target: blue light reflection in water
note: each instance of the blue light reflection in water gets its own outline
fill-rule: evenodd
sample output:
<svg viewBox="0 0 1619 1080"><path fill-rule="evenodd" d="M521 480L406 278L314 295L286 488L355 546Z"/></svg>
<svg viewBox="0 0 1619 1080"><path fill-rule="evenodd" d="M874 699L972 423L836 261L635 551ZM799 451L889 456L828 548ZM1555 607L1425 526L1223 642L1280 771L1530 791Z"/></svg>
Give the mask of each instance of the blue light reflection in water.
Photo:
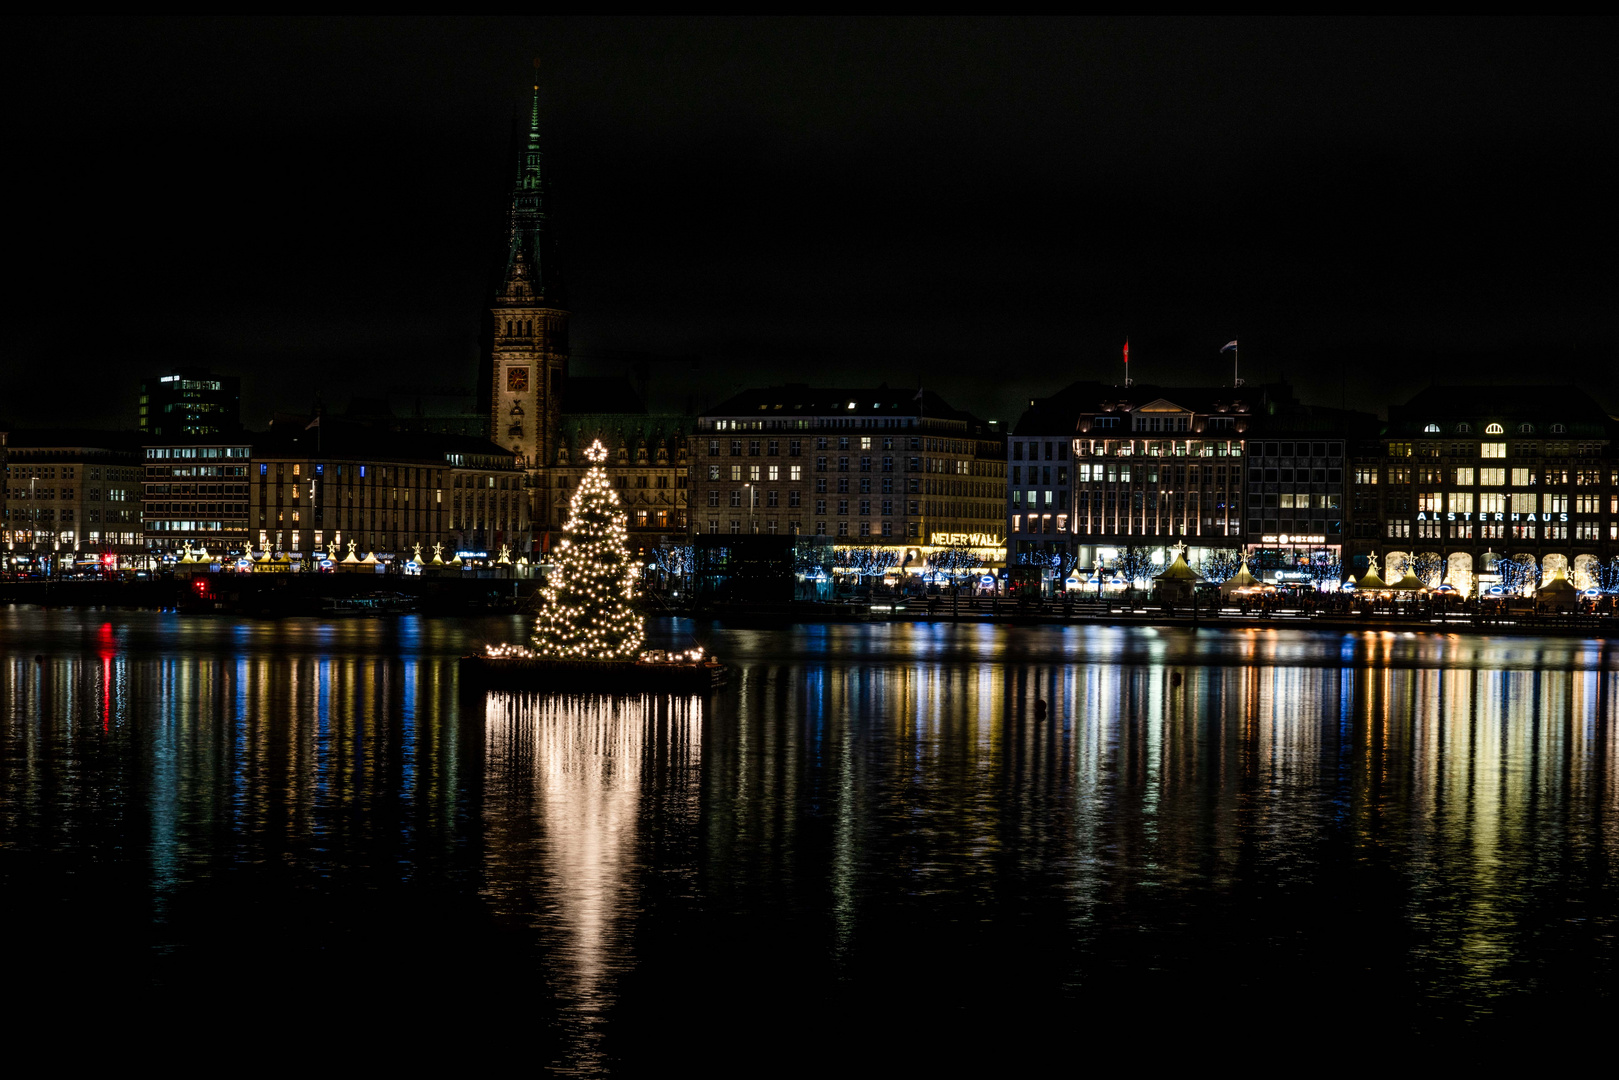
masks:
<svg viewBox="0 0 1619 1080"><path fill-rule="evenodd" d="M755 630L654 623L655 644L684 645L692 631L737 666L732 687L711 700L460 695L453 660L484 641L520 638L520 620L252 621L14 610L0 616L0 864L15 919L82 952L135 987L201 985L234 970L341 969L383 997L430 977L456 985L499 984L502 998L539 1020L544 1064L590 1072L636 1057L631 1033L699 1020L702 1008L753 1017L766 1003L841 1003L860 1016L904 1006L953 1018L968 1010L1077 1007L1117 1025L1126 1001L1196 1001L1205 1015L1250 998L1276 1003L1374 998L1417 1026L1511 1014L1529 997L1611 1001L1619 932L1619 802L1614 653L1605 642L1253 630L1235 632L889 624Z"/></svg>

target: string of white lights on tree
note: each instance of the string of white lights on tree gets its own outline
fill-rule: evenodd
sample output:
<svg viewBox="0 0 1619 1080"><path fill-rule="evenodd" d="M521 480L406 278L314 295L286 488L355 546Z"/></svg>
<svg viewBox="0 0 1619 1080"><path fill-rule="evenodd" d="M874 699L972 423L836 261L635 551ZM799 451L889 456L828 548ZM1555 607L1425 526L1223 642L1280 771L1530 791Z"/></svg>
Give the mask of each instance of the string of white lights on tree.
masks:
<svg viewBox="0 0 1619 1080"><path fill-rule="evenodd" d="M573 494L562 540L552 558L552 569L542 593L544 602L533 635L534 652L541 657L574 660L619 660L636 658L644 639L644 622L630 604L638 565L628 556L627 516L603 466L608 452L598 439L584 453L592 465Z"/></svg>

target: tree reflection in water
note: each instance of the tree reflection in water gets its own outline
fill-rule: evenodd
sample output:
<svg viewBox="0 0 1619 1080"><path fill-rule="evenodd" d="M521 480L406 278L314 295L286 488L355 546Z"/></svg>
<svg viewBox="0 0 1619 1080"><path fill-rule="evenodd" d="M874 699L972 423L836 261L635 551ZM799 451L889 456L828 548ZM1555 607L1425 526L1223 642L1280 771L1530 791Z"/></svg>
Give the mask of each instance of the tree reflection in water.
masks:
<svg viewBox="0 0 1619 1080"><path fill-rule="evenodd" d="M614 978L633 967L632 930L641 900L641 880L648 870L643 829L695 831L703 701L695 697L559 695L491 693L485 699L486 766L484 816L487 875L483 891L497 915L529 918L561 980L553 989L561 999L562 1057L556 1064L588 1069L601 1065L603 1026L613 1000Z"/></svg>

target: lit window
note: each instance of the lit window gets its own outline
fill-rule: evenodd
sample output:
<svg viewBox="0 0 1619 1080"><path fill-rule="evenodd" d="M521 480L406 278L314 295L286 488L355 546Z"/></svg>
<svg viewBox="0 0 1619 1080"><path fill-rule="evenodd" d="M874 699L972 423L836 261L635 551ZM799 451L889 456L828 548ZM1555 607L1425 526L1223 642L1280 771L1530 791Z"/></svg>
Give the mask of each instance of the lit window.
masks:
<svg viewBox="0 0 1619 1080"><path fill-rule="evenodd" d="M1494 435L1503 434L1505 429L1498 423L1490 423L1485 430L1486 434Z"/></svg>

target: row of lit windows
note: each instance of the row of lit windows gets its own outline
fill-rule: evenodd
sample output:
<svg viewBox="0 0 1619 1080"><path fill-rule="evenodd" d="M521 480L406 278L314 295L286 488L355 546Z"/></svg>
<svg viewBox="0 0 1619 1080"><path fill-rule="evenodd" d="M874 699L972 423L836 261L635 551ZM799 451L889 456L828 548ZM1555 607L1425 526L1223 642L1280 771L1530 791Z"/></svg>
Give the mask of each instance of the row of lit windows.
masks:
<svg viewBox="0 0 1619 1080"><path fill-rule="evenodd" d="M1226 467L1205 466L1200 477L1198 467L1175 467L1165 463L1149 461L1135 464L1129 462L1081 463L1075 466L1076 483L1142 484L1175 483L1220 487L1240 482L1241 471L1233 466L1228 475ZM1304 475L1300 479L1308 479L1308 470L1300 470ZM1292 480L1292 470L1288 470L1288 481Z"/></svg>
<svg viewBox="0 0 1619 1080"><path fill-rule="evenodd" d="M911 428L924 425L915 417L854 418L850 419L836 418L804 417L792 419L746 420L715 419L700 417L697 422L697 427L702 430L742 431L789 430L805 431L826 428L875 429Z"/></svg>
<svg viewBox="0 0 1619 1080"><path fill-rule="evenodd" d="M1493 422L1486 425L1483 433L1489 435L1505 434L1505 428L1501 423ZM1456 423L1452 431L1457 434L1467 434L1472 432L1472 425L1466 422ZM1525 422L1517 424L1517 431L1522 434L1534 434L1536 425ZM1562 423L1552 423L1547 430L1551 434L1564 434L1567 430L1566 425ZM1437 422L1428 422L1423 429L1425 433L1442 433L1442 428Z"/></svg>
<svg viewBox="0 0 1619 1080"><path fill-rule="evenodd" d="M903 450L961 454L981 452L986 447L973 441L915 436L911 437L879 436L850 436L828 437L813 438L813 446L816 451L840 450L883 451ZM728 456L781 456L783 440L739 439L725 440L711 439L707 441L708 456L721 456L722 448L728 450ZM786 439L786 454L791 457L802 456L804 439Z"/></svg>
<svg viewBox="0 0 1619 1080"><path fill-rule="evenodd" d="M1517 523L1452 523L1393 521L1385 523L1384 535L1391 539L1472 540L1508 539L1562 541L1571 540L1593 542L1601 538L1600 524L1595 522L1569 524ZM1619 539L1619 525L1609 525L1609 539ZM1376 535L1371 532L1357 529L1360 535Z"/></svg>
<svg viewBox="0 0 1619 1080"><path fill-rule="evenodd" d="M1387 443L1386 456L1393 458L1481 457L1486 458L1525 457L1567 457L1571 454L1582 457L1598 456L1603 453L1604 444L1599 442L1583 442L1576 444L1561 442L1548 442L1543 445L1537 442L1492 442L1470 443L1408 442L1399 441Z"/></svg>
<svg viewBox="0 0 1619 1080"><path fill-rule="evenodd" d="M1066 532L1068 525L1068 515L1064 513L1046 514L1011 515L1012 532L1017 533L1025 532L1035 534L1058 532Z"/></svg>
<svg viewBox="0 0 1619 1080"><path fill-rule="evenodd" d="M1235 457L1243 454L1242 442L1172 441L1127 440L1123 441L1079 440L1075 445L1075 456L1120 457L1142 456L1151 457Z"/></svg>
<svg viewBox="0 0 1619 1080"><path fill-rule="evenodd" d="M251 457L251 447L152 447L145 450L145 457L149 460L199 460L244 459Z"/></svg>
<svg viewBox="0 0 1619 1080"><path fill-rule="evenodd" d="M10 480L46 479L53 480L58 479L58 467L8 465L5 469L5 476ZM131 468L95 467L86 467L86 480L99 481L103 479L110 481L140 479L140 470ZM75 479L77 475L75 466L60 466L61 479Z"/></svg>
<svg viewBox="0 0 1619 1080"><path fill-rule="evenodd" d="M1523 467L1478 467L1467 466L1446 468L1423 466L1391 466L1386 469L1387 483L1391 485L1424 484L1449 484L1460 487L1485 486L1516 486L1565 486L1571 483L1577 487L1597 487L1602 485L1603 471L1599 469L1570 469L1555 467L1539 469ZM1375 466L1360 466L1354 470L1355 484L1366 487L1379 485L1385 471ZM1610 475L1610 482L1619 487L1619 471Z"/></svg>
<svg viewBox="0 0 1619 1080"><path fill-rule="evenodd" d="M893 537L902 535L910 540L920 538L920 524L912 522L906 525L902 533L890 522L879 523L861 522L854 523L853 532L849 521L836 521L834 532L828 532L828 521L816 521L812 533L817 536ZM770 535L780 534L797 535L802 531L801 522L795 521L780 522L776 519L768 519L763 522L748 523L753 531L761 531ZM729 523L729 534L740 534L744 532L744 522L740 519L730 519ZM719 519L708 519L708 533L718 535L721 531L721 523Z"/></svg>

